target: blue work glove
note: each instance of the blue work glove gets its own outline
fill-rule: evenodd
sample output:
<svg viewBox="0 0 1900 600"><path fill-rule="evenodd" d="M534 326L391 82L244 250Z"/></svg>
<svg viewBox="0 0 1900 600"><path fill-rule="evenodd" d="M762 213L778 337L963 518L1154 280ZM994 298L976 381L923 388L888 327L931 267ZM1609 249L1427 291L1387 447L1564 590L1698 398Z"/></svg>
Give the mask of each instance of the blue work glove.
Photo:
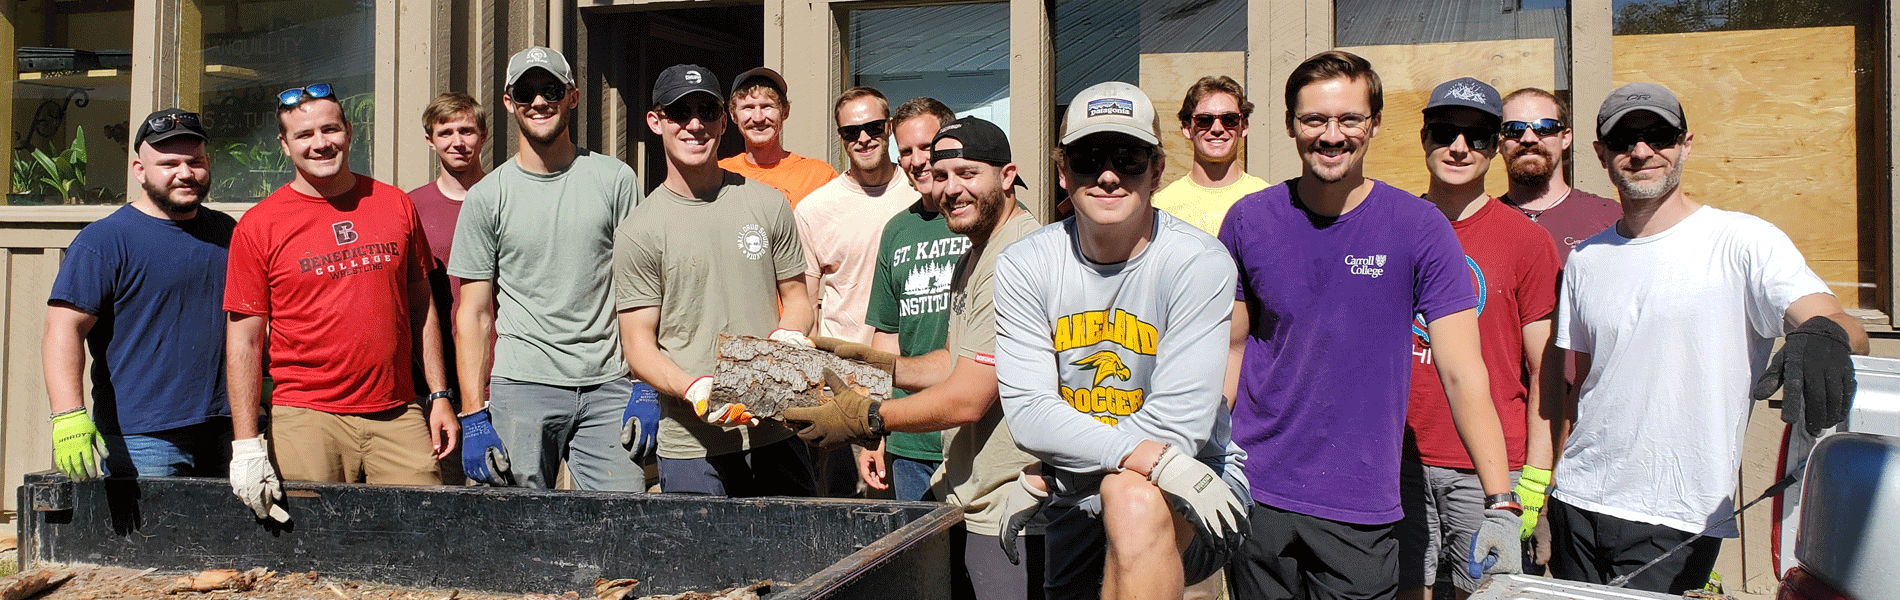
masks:
<svg viewBox="0 0 1900 600"><path fill-rule="evenodd" d="M623 416L623 426L621 434L621 443L629 450L631 461L638 463L653 455L657 449L658 428L661 415L657 391L645 382L635 381L632 385L632 392Z"/></svg>
<svg viewBox="0 0 1900 600"><path fill-rule="evenodd" d="M1483 513L1484 519L1472 537L1467 573L1473 580L1482 580L1486 575L1499 574L1522 574L1522 547L1519 535L1521 521L1518 515L1504 509L1485 509Z"/></svg>
<svg viewBox="0 0 1900 600"><path fill-rule="evenodd" d="M507 454L491 422L488 409L485 407L472 413L460 416L463 440L462 453L464 473L470 478L480 483L497 486L513 486Z"/></svg>

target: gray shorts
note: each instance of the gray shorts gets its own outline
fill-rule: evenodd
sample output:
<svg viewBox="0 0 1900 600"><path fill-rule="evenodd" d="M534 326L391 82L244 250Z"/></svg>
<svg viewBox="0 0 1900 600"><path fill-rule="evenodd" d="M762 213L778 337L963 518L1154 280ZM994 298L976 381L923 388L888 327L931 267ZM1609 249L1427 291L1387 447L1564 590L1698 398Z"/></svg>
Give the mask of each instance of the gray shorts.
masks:
<svg viewBox="0 0 1900 600"><path fill-rule="evenodd" d="M1484 521L1483 490L1475 471L1431 466L1406 459L1401 466L1401 502L1405 512L1396 529L1400 547L1400 590L1428 587L1437 581L1440 570L1450 571L1451 580L1458 589L1470 592L1476 589L1478 581L1470 577L1467 567L1471 557L1471 543L1477 529ZM1520 471L1511 471L1511 479L1514 485Z"/></svg>

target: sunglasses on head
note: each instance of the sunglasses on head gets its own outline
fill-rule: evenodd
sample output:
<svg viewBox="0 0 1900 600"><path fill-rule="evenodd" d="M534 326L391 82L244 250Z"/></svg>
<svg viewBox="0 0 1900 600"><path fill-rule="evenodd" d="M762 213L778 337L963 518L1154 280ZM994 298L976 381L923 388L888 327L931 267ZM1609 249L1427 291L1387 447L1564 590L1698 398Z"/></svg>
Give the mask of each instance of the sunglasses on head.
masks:
<svg viewBox="0 0 1900 600"><path fill-rule="evenodd" d="M509 98L517 105L530 105L537 95L543 98L550 103L560 102L568 93L568 86L563 83L556 81L546 83L535 89L525 85L515 85L509 86L508 93Z"/></svg>
<svg viewBox="0 0 1900 600"><path fill-rule="evenodd" d="M869 134L872 139L884 135L889 119L879 119L856 125L839 126L837 130L839 137L844 141L849 142L858 140L861 132Z"/></svg>
<svg viewBox="0 0 1900 600"><path fill-rule="evenodd" d="M1236 129L1244 117L1238 113L1229 112L1220 114L1201 113L1192 115L1192 122L1197 129L1211 129L1214 122L1219 121L1225 129Z"/></svg>
<svg viewBox="0 0 1900 600"><path fill-rule="evenodd" d="M705 123L712 123L725 115L723 106L715 102L704 101L702 102L677 102L665 106L662 110L669 120L683 125L695 117Z"/></svg>
<svg viewBox="0 0 1900 600"><path fill-rule="evenodd" d="M200 116L196 113L188 112L183 112L155 117L148 121L147 126L152 134L164 133L181 126L188 128L201 128Z"/></svg>
<svg viewBox="0 0 1900 600"><path fill-rule="evenodd" d="M1665 150L1673 147L1681 141L1684 131L1665 124L1661 124L1643 130L1615 129L1601 139L1606 147L1614 152L1629 152L1639 140L1646 144L1653 150Z"/></svg>
<svg viewBox="0 0 1900 600"><path fill-rule="evenodd" d="M277 95L281 107L293 107L298 105L306 98L315 99L332 97L332 87L326 83L317 83L302 87L287 89Z"/></svg>
<svg viewBox="0 0 1900 600"><path fill-rule="evenodd" d="M1075 173L1086 176L1098 175L1112 165L1113 169L1120 174L1132 176L1140 175L1146 172L1153 157L1152 148L1144 146L1104 145L1090 145L1088 146L1070 146L1063 149L1068 169Z"/></svg>
<svg viewBox="0 0 1900 600"><path fill-rule="evenodd" d="M1450 146L1462 135L1470 149L1479 151L1488 150L1495 144L1498 138L1498 129L1486 127L1465 127L1447 123L1428 123L1426 127L1432 143L1441 146Z"/></svg>
<svg viewBox="0 0 1900 600"><path fill-rule="evenodd" d="M1518 121L1505 121L1501 127L1501 133L1504 138L1520 138L1526 130L1531 131L1539 137L1546 137L1558 134L1568 128L1560 121L1553 118L1544 118L1532 122Z"/></svg>

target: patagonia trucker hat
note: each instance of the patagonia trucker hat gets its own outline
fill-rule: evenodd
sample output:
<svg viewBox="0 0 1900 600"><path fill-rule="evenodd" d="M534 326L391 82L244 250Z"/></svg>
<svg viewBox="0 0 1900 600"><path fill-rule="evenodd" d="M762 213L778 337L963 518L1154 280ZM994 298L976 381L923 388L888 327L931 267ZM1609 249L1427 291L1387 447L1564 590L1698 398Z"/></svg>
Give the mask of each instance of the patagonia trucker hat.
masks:
<svg viewBox="0 0 1900 600"><path fill-rule="evenodd" d="M1135 85L1117 81L1110 81L1093 85L1079 92L1069 105L1064 122L1064 131L1059 142L1065 145L1092 134L1108 132L1124 134L1151 145L1158 145L1160 141L1154 129L1155 109L1149 97Z"/></svg>

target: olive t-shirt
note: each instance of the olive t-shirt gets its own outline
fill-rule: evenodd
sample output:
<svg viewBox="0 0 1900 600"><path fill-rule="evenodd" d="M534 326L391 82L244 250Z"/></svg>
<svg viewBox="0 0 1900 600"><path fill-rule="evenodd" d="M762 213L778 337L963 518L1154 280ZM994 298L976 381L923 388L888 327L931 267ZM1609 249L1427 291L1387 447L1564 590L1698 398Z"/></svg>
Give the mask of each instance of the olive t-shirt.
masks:
<svg viewBox="0 0 1900 600"><path fill-rule="evenodd" d="M717 357L717 338L720 333L765 337L777 326L777 281L802 276L806 267L790 204L780 192L762 183L728 172L712 200L682 197L661 185L619 227L613 252L613 267L617 310L623 311L652 306L660 307L657 345L688 376L712 375ZM704 423L684 401L674 398L661 403L663 411L658 452L662 458L685 459L716 456L774 443L792 436L789 429L769 422L761 426L727 428Z"/></svg>

